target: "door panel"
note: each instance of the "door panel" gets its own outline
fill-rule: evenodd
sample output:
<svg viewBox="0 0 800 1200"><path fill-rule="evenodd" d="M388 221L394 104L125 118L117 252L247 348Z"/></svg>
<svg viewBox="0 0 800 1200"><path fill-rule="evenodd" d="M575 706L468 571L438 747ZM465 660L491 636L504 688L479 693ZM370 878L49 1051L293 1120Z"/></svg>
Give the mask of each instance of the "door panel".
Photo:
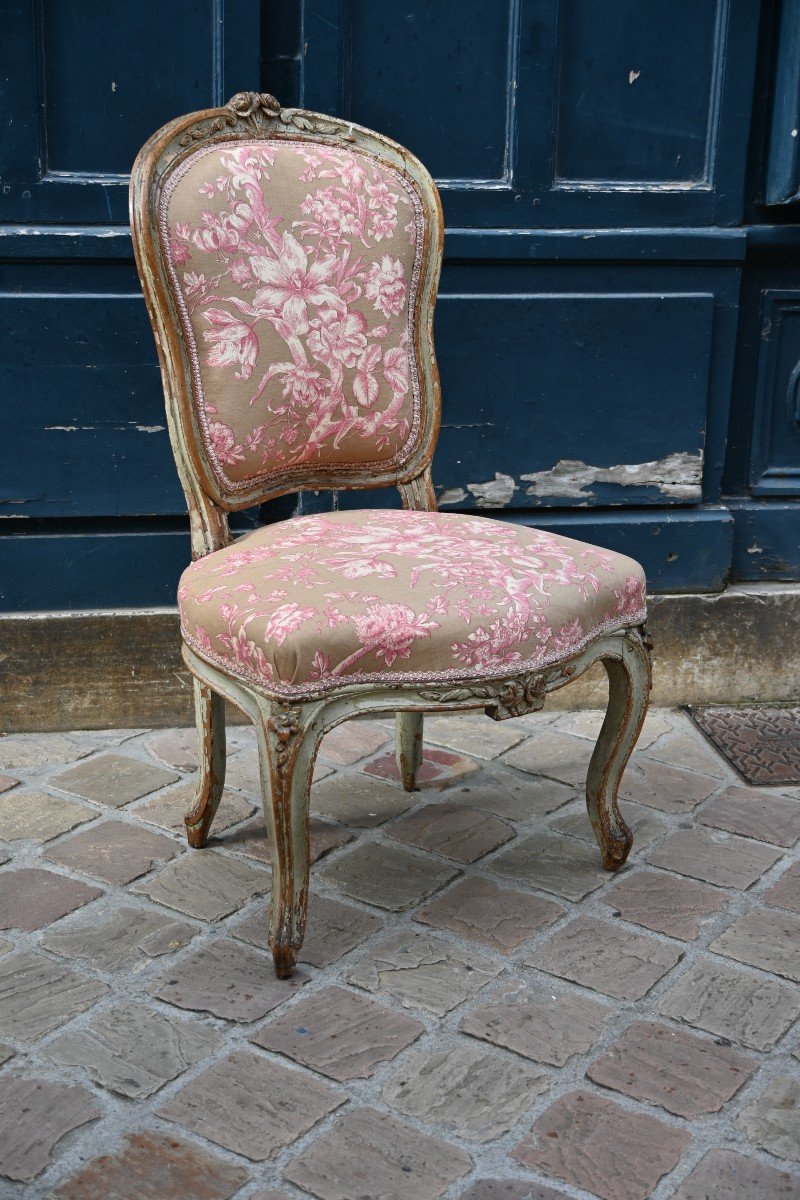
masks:
<svg viewBox="0 0 800 1200"><path fill-rule="evenodd" d="M21 0L16 5L4 0L0 9L0 55L7 84L4 99L13 150L3 157L0 220L24 223L127 223L127 174L142 143L161 125L177 115L224 102L232 92L259 86L259 7L248 0L171 0L168 10L156 0L141 0L123 9L104 0Z"/></svg>

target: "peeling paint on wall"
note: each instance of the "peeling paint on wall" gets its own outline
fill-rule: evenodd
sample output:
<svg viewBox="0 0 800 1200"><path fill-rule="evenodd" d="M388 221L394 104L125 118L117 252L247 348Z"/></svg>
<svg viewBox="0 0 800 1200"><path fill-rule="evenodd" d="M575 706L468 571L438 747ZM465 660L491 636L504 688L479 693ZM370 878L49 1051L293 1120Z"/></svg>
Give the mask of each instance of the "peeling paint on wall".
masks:
<svg viewBox="0 0 800 1200"><path fill-rule="evenodd" d="M525 493L532 496L549 497L588 498L592 496L591 485L598 483L609 483L627 487L656 487L663 495L676 499L700 501L703 453L678 452L654 461L605 467L592 466L579 460L560 460L552 469L522 475L521 480L530 483Z"/></svg>
<svg viewBox="0 0 800 1200"><path fill-rule="evenodd" d="M499 508L507 506L510 502L517 487L515 480L509 475L496 472L494 480L490 480L484 483L468 483L467 488L476 499L478 508Z"/></svg>
<svg viewBox="0 0 800 1200"><path fill-rule="evenodd" d="M445 489L437 498L437 502L439 506L460 504L467 499L467 493L464 489L456 487L456 488Z"/></svg>
<svg viewBox="0 0 800 1200"><path fill-rule="evenodd" d="M529 484L525 491L528 496L565 498L586 501L594 497L592 484L613 484L624 487L654 487L666 497L679 500L700 501L701 495L703 453L676 452L661 459L642 463L624 464L608 467L593 466L579 460L560 459L550 470L521 474L519 486L511 475L496 472L494 479L483 482L468 483L466 487L475 499L477 508L502 508L510 504L518 487L525 483ZM460 504L469 498L462 487L452 487L441 492L438 498L439 507Z"/></svg>

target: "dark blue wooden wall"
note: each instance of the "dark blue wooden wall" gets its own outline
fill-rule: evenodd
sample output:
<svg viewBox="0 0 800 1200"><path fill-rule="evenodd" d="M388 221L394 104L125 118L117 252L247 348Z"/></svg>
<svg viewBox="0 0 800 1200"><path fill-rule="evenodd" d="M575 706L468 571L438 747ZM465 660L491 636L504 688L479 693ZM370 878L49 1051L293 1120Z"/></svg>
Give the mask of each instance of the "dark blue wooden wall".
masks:
<svg viewBox="0 0 800 1200"><path fill-rule="evenodd" d="M441 188L448 229L436 334L444 394L443 427L433 475L443 508L544 525L629 552L644 561L654 590L715 590L733 579L800 579L800 154L800 0L458 0L172 0L168 6L151 0L0 0L2 72L0 163L0 598L6 611L173 604L176 577L188 559L187 523L166 434L155 352L135 272L126 222L127 170L141 143L163 121L248 89L271 90L283 101L348 116L403 141L428 164ZM329 506L331 497L306 495L304 511ZM293 510L294 498L261 514L265 520ZM367 503L397 502L373 493Z"/></svg>

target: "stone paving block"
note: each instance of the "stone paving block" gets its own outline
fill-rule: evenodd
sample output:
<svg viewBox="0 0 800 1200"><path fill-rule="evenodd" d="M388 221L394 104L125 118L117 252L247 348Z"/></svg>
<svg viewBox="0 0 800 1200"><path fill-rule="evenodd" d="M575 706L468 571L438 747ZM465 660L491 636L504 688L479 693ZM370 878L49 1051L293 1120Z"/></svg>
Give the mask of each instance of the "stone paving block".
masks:
<svg viewBox="0 0 800 1200"><path fill-rule="evenodd" d="M484 1051L468 1043L460 1041L446 1049L416 1052L389 1080L383 1090L383 1099L388 1106L410 1116L439 1126L466 1140L481 1143L492 1141L508 1132L531 1105L534 1099L549 1088L551 1080L547 1073L510 1057Z"/></svg>
<svg viewBox="0 0 800 1200"><path fill-rule="evenodd" d="M483 714L454 714L431 716L426 715L424 719L424 741L440 745L468 756L491 760L520 743L529 732L514 721L497 722Z"/></svg>
<svg viewBox="0 0 800 1200"><path fill-rule="evenodd" d="M217 920L240 908L255 896L263 893L270 888L270 873L264 868L251 866L229 855L206 849L190 851L155 875L132 885L131 891L148 896L156 902L194 917L209 921Z"/></svg>
<svg viewBox="0 0 800 1200"><path fill-rule="evenodd" d="M351 765L374 753L389 740L390 734L388 730L377 722L351 719L338 726L325 735L321 744L319 754L322 759L337 766Z"/></svg>
<svg viewBox="0 0 800 1200"><path fill-rule="evenodd" d="M419 903L458 875L458 871L442 863L382 844L362 844L325 867L320 876L349 896L384 909L398 911Z"/></svg>
<svg viewBox="0 0 800 1200"><path fill-rule="evenodd" d="M244 745L240 753L227 764L226 773L226 787L243 791L260 800L262 792L258 752L255 746ZM313 775L313 783L333 774L333 768L318 759L316 763Z"/></svg>
<svg viewBox="0 0 800 1200"><path fill-rule="evenodd" d="M97 823L45 852L45 858L55 863L114 884L123 885L144 874L159 862L165 862L181 853L181 847L170 838L122 821L109 820Z"/></svg>
<svg viewBox="0 0 800 1200"><path fill-rule="evenodd" d="M488 959L472 952L466 961L458 949L450 946L442 939L433 935L402 933L391 936L369 951L346 974L347 981L370 992L386 994L393 997L406 1007L416 1008L441 1016L475 994L501 971Z"/></svg>
<svg viewBox="0 0 800 1200"><path fill-rule="evenodd" d="M479 764L471 759L449 750L425 747L422 762L417 775L417 781L420 788L445 788L450 786L456 781L471 774L479 769ZM362 769L365 773L378 778L387 779L400 783L400 775L394 752L390 751L364 764Z"/></svg>
<svg viewBox="0 0 800 1200"><path fill-rule="evenodd" d="M157 826L168 829L185 836L186 830L184 817L194 804L197 787L196 779L191 779L143 802L130 811L138 819ZM258 806L238 793L225 788L212 827L212 834L217 835L253 814Z"/></svg>
<svg viewBox="0 0 800 1200"><path fill-rule="evenodd" d="M731 1150L716 1148L708 1152L674 1194L671 1200L763 1200L800 1200L800 1178L755 1159Z"/></svg>
<svg viewBox="0 0 800 1200"><path fill-rule="evenodd" d="M420 799L417 795L407 793L398 786L360 773L347 772L336 774L313 786L311 794L311 811L315 814L351 826L362 828L374 827L405 812Z"/></svg>
<svg viewBox="0 0 800 1200"><path fill-rule="evenodd" d="M33 931L48 925L89 902L102 894L101 890L78 881L40 868L22 868L0 873L0 929L14 929L24 931Z"/></svg>
<svg viewBox="0 0 800 1200"><path fill-rule="evenodd" d="M157 911L125 906L109 913L99 906L92 920L47 933L39 942L42 946L67 958L83 958L100 971L111 971L133 967L135 971L145 960L180 949L190 941L197 931L194 927L185 922L172 919Z"/></svg>
<svg viewBox="0 0 800 1200"><path fill-rule="evenodd" d="M761 898L765 903L794 911L800 913L800 863L796 863L783 873L780 877L772 886L762 893Z"/></svg>
<svg viewBox="0 0 800 1200"><path fill-rule="evenodd" d="M701 802L709 797L719 785L718 781L674 765L670 765L649 757L636 754L627 767L620 787L619 796L622 800L633 801L667 813L689 813Z"/></svg>
<svg viewBox="0 0 800 1200"><path fill-rule="evenodd" d="M92 753L92 747L81 743L73 738L59 733L49 734L38 733L0 737L0 768L3 772L18 770L23 771L78 760Z"/></svg>
<svg viewBox="0 0 800 1200"><path fill-rule="evenodd" d="M676 1166L691 1140L689 1131L672 1126L653 1116L632 1112L607 1099L579 1090L560 1097L534 1124L530 1132L510 1153L521 1165L541 1171L607 1200L648 1200L659 1180Z"/></svg>
<svg viewBox="0 0 800 1200"><path fill-rule="evenodd" d="M603 895L603 902L611 906L622 919L675 938L690 940L696 939L702 931L703 923L721 911L730 899L730 895L706 884L656 871L641 870L626 875Z"/></svg>
<svg viewBox="0 0 800 1200"><path fill-rule="evenodd" d="M464 1150L421 1132L417 1128L370 1108L360 1108L349 1112L296 1157L283 1172L286 1179L323 1200L351 1200L368 1196L370 1200L436 1200L454 1183L468 1174L472 1167L472 1160Z"/></svg>
<svg viewBox="0 0 800 1200"><path fill-rule="evenodd" d="M31 791L21 788L2 795L0 799L0 839L7 841L30 839L43 843L97 817L98 813L84 804L59 797L40 791Z"/></svg>
<svg viewBox="0 0 800 1200"><path fill-rule="evenodd" d="M655 1006L664 1015L722 1037L733 1039L748 1047L762 1051L770 1049L800 1014L800 1001L795 990L777 980L765 979L716 961L701 960L692 964L670 987Z"/></svg>
<svg viewBox="0 0 800 1200"><path fill-rule="evenodd" d="M49 779L49 784L62 790L111 807L118 808L178 780L179 776L171 771L122 755L108 753L96 756Z"/></svg>
<svg viewBox="0 0 800 1200"><path fill-rule="evenodd" d="M17 786L20 781L14 777L0 773L0 793L3 793Z"/></svg>
<svg viewBox="0 0 800 1200"><path fill-rule="evenodd" d="M49 1044L44 1053L57 1064L84 1068L92 1079L111 1091L129 1097L139 1099L150 1095L221 1046L223 1037L196 1019L188 1020L162 1014L138 1002L119 1005L92 1016L82 1028L65 1032Z"/></svg>
<svg viewBox="0 0 800 1200"><path fill-rule="evenodd" d="M711 950L800 983L800 916L763 909L754 909L742 916L709 945Z"/></svg>
<svg viewBox="0 0 800 1200"><path fill-rule="evenodd" d="M413 920L444 930L451 930L463 936L490 946L504 953L509 953L535 932L563 916L565 910L558 904L514 889L501 887L489 880L474 876L460 882L413 915Z"/></svg>
<svg viewBox="0 0 800 1200"><path fill-rule="evenodd" d="M725 1046L654 1022L636 1021L588 1068L586 1074L594 1082L645 1103L656 1104L676 1115L691 1119L709 1113L719 1111L750 1078L758 1065L754 1059L744 1056Z"/></svg>
<svg viewBox="0 0 800 1200"><path fill-rule="evenodd" d="M759 1096L741 1112L736 1123L752 1144L778 1157L800 1162L800 1083L797 1078L781 1076L773 1079Z"/></svg>
<svg viewBox="0 0 800 1200"><path fill-rule="evenodd" d="M320 896L312 892L309 899L307 928L304 942L298 960L320 968L329 966L382 928L382 922L377 916L336 900ZM235 936L268 950L268 911L263 907L229 930Z"/></svg>
<svg viewBox="0 0 800 1200"><path fill-rule="evenodd" d="M731 786L718 795L698 814L698 819L702 824L726 830L733 833L785 847L793 846L800 836L800 802L761 790Z"/></svg>
<svg viewBox="0 0 800 1200"><path fill-rule="evenodd" d="M208 1012L225 1020L248 1022L260 1019L270 1011L291 998L309 979L303 971L296 971L289 980L276 980L270 956L259 954L242 944L226 939L220 939L206 945L170 969L166 974L149 985L147 990L157 998L185 1009Z"/></svg>
<svg viewBox="0 0 800 1200"><path fill-rule="evenodd" d="M558 731L589 739L592 743L597 741L605 714L605 709L588 709L559 716L555 723ZM648 747L658 738L672 729L672 723L662 711L652 710L647 715L637 741L637 750L642 750Z"/></svg>
<svg viewBox="0 0 800 1200"><path fill-rule="evenodd" d="M528 986L517 982L509 984L494 993L488 1001L465 1014L459 1025L459 1031L508 1049L529 1059L558 1067L564 1066L573 1056L587 1053L602 1037L605 1023L613 1012L611 1008L576 991L553 995L551 990L540 986Z"/></svg>
<svg viewBox="0 0 800 1200"><path fill-rule="evenodd" d="M100 1109L91 1093L81 1086L65 1086L42 1079L5 1075L0 1080L0 1175L15 1181L30 1182L43 1172L50 1163L53 1149L66 1134L101 1116Z"/></svg>
<svg viewBox="0 0 800 1200"><path fill-rule="evenodd" d="M529 965L619 999L635 1000L641 998L683 956L680 950L643 934L639 934L587 916L579 916L544 942L525 963Z"/></svg>
<svg viewBox="0 0 800 1200"><path fill-rule="evenodd" d="M541 777L529 776L502 768L495 763L490 772L485 770L453 789L453 799L463 805L468 805L516 822L525 822L554 811L575 798L576 793L574 788L559 782Z"/></svg>
<svg viewBox="0 0 800 1200"><path fill-rule="evenodd" d="M348 1099L346 1093L321 1080L287 1068L247 1051L236 1051L203 1072L183 1087L157 1110L157 1115L181 1125L227 1149L259 1162L275 1156Z"/></svg>
<svg viewBox="0 0 800 1200"><path fill-rule="evenodd" d="M107 985L54 962L32 951L23 950L0 960L0 1034L13 1039L32 1041L57 1028L78 1013L87 1009L111 990Z"/></svg>
<svg viewBox="0 0 800 1200"><path fill-rule="evenodd" d="M620 811L633 836L633 852L637 853L652 843L666 832L667 826L652 814L652 811L638 804L623 801L620 805ZM596 846L595 835L584 803L579 811L557 818L550 822L550 829L561 834L579 838Z"/></svg>
<svg viewBox="0 0 800 1200"><path fill-rule="evenodd" d="M467 806L450 802L429 805L394 822L388 831L390 837L402 842L452 859L463 864L471 864L516 836L513 827L499 818Z"/></svg>
<svg viewBox="0 0 800 1200"><path fill-rule="evenodd" d="M580 739L553 729L546 729L505 754L502 760L504 764L534 774L552 778L576 788L584 788L592 747L585 739Z"/></svg>
<svg viewBox="0 0 800 1200"><path fill-rule="evenodd" d="M645 856L648 863L720 886L744 890L750 886L781 857L779 851L759 843L755 843L733 836L722 837L704 829L694 828L689 830L679 830L670 834Z"/></svg>
<svg viewBox="0 0 800 1200"><path fill-rule="evenodd" d="M224 838L219 839L217 844L226 848L267 863L271 862L271 855L266 826L263 815L259 814L251 820L226 834ZM350 831L313 817L309 821L310 847L310 857L312 864L328 853L352 840L353 835Z"/></svg>
<svg viewBox="0 0 800 1200"><path fill-rule="evenodd" d="M518 840L512 847L494 858L488 865L491 870L504 876L524 881L531 886L576 902L608 881L608 874L604 869L597 844L589 845L576 839L545 833L538 833L530 837Z"/></svg>
<svg viewBox="0 0 800 1200"><path fill-rule="evenodd" d="M4 1064L7 1061L14 1056L15 1052L11 1047L0 1044L0 1065Z"/></svg>
<svg viewBox="0 0 800 1200"><path fill-rule="evenodd" d="M652 756L668 763L674 763L719 780L732 780L735 774L720 754L710 747L702 736L689 727L677 731L661 740L647 752Z"/></svg>
<svg viewBox="0 0 800 1200"><path fill-rule="evenodd" d="M150 753L162 763L183 773L195 772L198 768L198 737L195 727L156 730L145 739L145 744Z"/></svg>
<svg viewBox="0 0 800 1200"><path fill-rule="evenodd" d="M51 1194L53 1200L181 1200L227 1200L247 1182L248 1173L244 1168L224 1161L196 1144L169 1134L145 1131L125 1135L121 1150L92 1159L76 1174L59 1185Z"/></svg>
<svg viewBox="0 0 800 1200"><path fill-rule="evenodd" d="M166 765L184 773L195 772L198 768L198 738L195 726L185 728L177 728L157 730L146 738L145 743L150 753ZM226 757L228 761L242 748L244 730L229 727L226 731Z"/></svg>
<svg viewBox="0 0 800 1200"><path fill-rule="evenodd" d="M567 1193L536 1182L528 1182L515 1178L513 1179L480 1179L470 1185L462 1195L461 1200L569 1200Z"/></svg>
<svg viewBox="0 0 800 1200"><path fill-rule="evenodd" d="M426 1031L423 1024L360 995L332 985L305 997L252 1036L251 1041L264 1048L278 1052L339 1082L371 1076L378 1064L391 1060Z"/></svg>

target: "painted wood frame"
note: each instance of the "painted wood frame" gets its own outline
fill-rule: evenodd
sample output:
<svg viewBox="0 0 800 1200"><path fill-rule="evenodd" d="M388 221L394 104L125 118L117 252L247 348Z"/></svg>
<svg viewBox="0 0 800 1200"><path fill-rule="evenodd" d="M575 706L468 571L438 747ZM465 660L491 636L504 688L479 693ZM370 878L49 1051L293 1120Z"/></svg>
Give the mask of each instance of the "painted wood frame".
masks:
<svg viewBox="0 0 800 1200"><path fill-rule="evenodd" d="M405 509L428 511L437 509L429 470L439 426L440 398L432 326L442 251L443 225L438 193L426 169L397 143L351 123L304 110L282 108L271 95L240 93L223 108L207 110L172 121L150 139L138 156L131 178L131 219L136 260L159 353L171 441L189 510L194 559L231 544L228 513L299 488L372 488L396 484ZM401 462L382 471L328 467L275 475L244 492L226 493L207 468L193 406L190 361L161 249L157 218L159 197L170 175L198 146L254 138L306 140L355 148L399 170L412 182L422 199L425 229L413 348L421 384L420 434ZM358 714L397 712L397 756L403 787L413 791L422 757L423 712L481 709L499 721L542 709L548 693L567 684L601 660L609 678L609 706L589 767L586 790L588 811L607 869L616 870L625 862L633 839L617 809L618 786L646 715L651 681L650 639L642 626L597 635L583 650L552 666L512 677L406 685L346 684L322 698L288 701L211 666L184 644L183 657L195 680L195 708L200 751L200 779L196 802L186 818L188 840L195 848L205 845L223 790L225 771L224 699L230 700L252 720L257 732L263 802L272 855L272 899L269 936L277 975L291 975L304 938L309 880L309 798L315 758L322 737L329 729Z"/></svg>

